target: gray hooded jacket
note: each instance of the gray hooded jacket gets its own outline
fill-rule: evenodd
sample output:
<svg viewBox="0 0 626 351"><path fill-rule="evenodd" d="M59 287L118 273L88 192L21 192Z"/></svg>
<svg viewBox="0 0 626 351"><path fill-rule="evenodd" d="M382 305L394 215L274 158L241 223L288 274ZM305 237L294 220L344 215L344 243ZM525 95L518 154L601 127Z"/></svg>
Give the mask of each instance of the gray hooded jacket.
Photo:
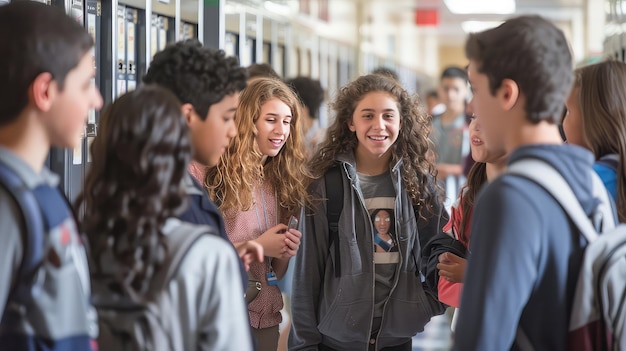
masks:
<svg viewBox="0 0 626 351"><path fill-rule="evenodd" d="M334 276L335 250L329 243L328 221L326 215L326 201L316 201L303 220L304 231L300 250L296 258L293 284L292 307L293 324L289 342L289 350L317 350L319 343L340 350L368 350L374 309L374 251L373 230L356 172L354 157L351 152L338 158L343 180L343 210L339 220L339 240L332 245L340 245L341 277ZM401 177L402 162L398 162L391 170L393 184L396 191L395 209L397 225L400 230L398 239L400 262L392 287L389 300L385 304L382 322L376 343L376 349L402 344L422 330L431 317L443 312L443 305L437 301L434 294L424 290L419 267L421 259L421 247L432 237L439 232L447 221L447 215L438 201L431 199L434 213L424 220L416 220L415 212ZM325 180L322 176L311 185L310 192L314 199L326 199Z"/></svg>

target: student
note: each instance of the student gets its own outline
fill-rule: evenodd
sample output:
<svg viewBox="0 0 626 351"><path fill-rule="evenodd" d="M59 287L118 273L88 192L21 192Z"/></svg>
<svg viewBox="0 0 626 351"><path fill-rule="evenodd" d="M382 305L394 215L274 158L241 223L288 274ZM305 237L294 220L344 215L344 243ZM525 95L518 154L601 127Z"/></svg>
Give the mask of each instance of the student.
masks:
<svg viewBox="0 0 626 351"><path fill-rule="evenodd" d="M246 68L247 73L249 82L254 79L261 77L268 78L280 79L280 77L270 64L264 63L254 63Z"/></svg>
<svg viewBox="0 0 626 351"><path fill-rule="evenodd" d="M302 103L302 116L303 132L305 136L305 141L307 156L310 157L315 151L318 144L322 142L325 133L325 129L321 127L319 117L320 108L324 99L325 92L319 81L304 76L300 76L289 80L286 83L300 99Z"/></svg>
<svg viewBox="0 0 626 351"><path fill-rule="evenodd" d="M626 174L624 170L626 151L626 100L626 64L616 61L608 61L576 69L575 74L575 82L566 104L568 112L563 123L564 132L569 143L581 146L591 150L594 154L596 161L594 168L615 200L620 222L626 222Z"/></svg>
<svg viewBox="0 0 626 351"><path fill-rule="evenodd" d="M90 290L89 274L85 254L71 210L57 187L60 179L44 166L50 147L71 148L80 147L80 138L90 109L100 109L103 100L92 82L95 73L91 53L93 41L87 32L60 9L33 2L14 2L0 7L0 85L0 163L18 178L26 190L38 197L43 192L46 197L39 202L44 220L44 247L29 246L28 232L21 209L4 185L0 184L0 216L2 245L0 251L0 344L3 350L31 350L43 343L50 349L92 350L97 334L96 315L89 302ZM19 274L29 248L36 260L35 269ZM41 277L36 281L27 277Z"/></svg>
<svg viewBox="0 0 626 351"><path fill-rule="evenodd" d="M173 302L172 310L179 314L171 320L177 320L169 337L173 350L252 350L252 343L245 319L245 304L241 296L242 287L239 279L232 279L239 271L238 258L227 241L214 235L202 235L187 251L173 279L167 283L166 291L150 291L151 282L161 270L170 268L161 264L166 260L163 254L168 242L167 235L182 235L175 228L183 223L175 217L183 211L188 201L185 185L186 169L191 158L191 142L187 126L181 115L181 107L176 97L166 89L156 86L145 85L120 97L102 113L99 132L91 147L92 161L84 192L79 201L84 202L86 208L84 229L89 241L92 260L92 278L94 282L108 287L113 294L142 296L168 294Z"/></svg>
<svg viewBox="0 0 626 351"><path fill-rule="evenodd" d="M573 297L586 242L556 200L538 184L522 177L506 173L493 181L482 191L474 208L471 227L472 239L455 339L454 350L500 350L518 349L515 335L524 334L535 350L565 350ZM473 92L472 106L487 142L502 145L509 156L508 167L525 159L539 159L554 167L568 182L587 214L593 212L597 201L592 197L593 154L582 147L562 144L557 124L573 81L571 55L565 36L555 25L538 16L523 16L508 20L496 28L470 35L466 44L466 53L469 59L469 78Z"/></svg>
<svg viewBox="0 0 626 351"><path fill-rule="evenodd" d="M313 205L304 219L303 246L295 264L292 304L293 323L289 350L411 350L411 339L434 315L443 313L443 307L436 299L436 292L423 290L420 271L420 248L433 236L441 231L448 218L442 210L441 195L436 186L434 165L424 157L430 149L430 119L418 109L418 103L392 78L374 74L360 77L342 88L332 107L336 113L336 119L327 131L326 141L321 145L310 166L316 179L310 188ZM375 227L370 216L378 208L392 209L395 220L391 223L392 241L398 249L394 252L375 252ZM344 202L338 224L338 238L330 244L326 199ZM342 194L326 194L325 175L333 167L340 167Z"/></svg>
<svg viewBox="0 0 626 351"><path fill-rule="evenodd" d="M466 111L466 100L468 96L468 89L467 74L465 70L459 67L452 66L446 68L441 75L439 91L440 100L445 106L445 111L433 117L433 132L431 136L434 143L437 156L437 164L438 178L443 181L453 181L454 177L462 176L464 159L469 150L469 141L467 136ZM463 182L459 180L455 186L460 187ZM452 194L447 196L456 196L458 190Z"/></svg>
<svg viewBox="0 0 626 351"><path fill-rule="evenodd" d="M204 182L204 177L207 168L215 166L232 138L236 137L237 131L234 119L240 92L246 85L247 76L244 68L240 67L236 57L226 57L224 51L205 48L196 40L186 40L170 46L156 54L144 79L144 83L155 83L168 89L176 95L182 104L182 113L190 130L193 149L193 160L189 166L190 176L185 177L185 188L190 198L190 204L186 211L179 215L180 219L186 222L210 225L218 229L221 237L228 239L226 234L222 216L213 202L209 199L200 182ZM237 249L246 267L251 262L262 258L261 248L253 243L243 242ZM247 286L247 275L242 265L241 273L243 287Z"/></svg>
<svg viewBox="0 0 626 351"><path fill-rule="evenodd" d="M288 218L292 215L300 216L301 209L307 199L306 187L309 177L304 164L304 148L301 127L299 103L292 91L280 80L269 78L255 78L242 93L236 119L239 135L234 138L218 164L207 173L205 184L213 199L220 204L220 209L224 215L228 236L233 243L252 240L262 245L267 258L261 263L256 262L251 265L249 278L261 282L262 287L256 298L248 304L249 319L260 351L276 350L279 336L278 326L282 319L280 312L283 302L277 282L285 274L290 258L296 254L300 244L301 233L294 229L286 231Z"/></svg>
<svg viewBox="0 0 626 351"><path fill-rule="evenodd" d="M443 113L446 109L445 104L441 103L438 92L437 90L429 90L426 94L425 100L427 105L428 112L432 115L439 115Z"/></svg>
<svg viewBox="0 0 626 351"><path fill-rule="evenodd" d="M469 173L466 186L463 187L455 204L451 208L450 220L444 228L445 232L463 245L465 249L469 248L470 239L471 219L473 209L478 193L482 186L503 173L506 167L507 157L503 145L489 144L484 138L479 122L472 116L469 128L471 144L471 155L477 161ZM438 294L439 300L447 305L459 309L466 264L466 259L449 251L437 255L434 259L438 262L437 266L439 278L438 283ZM453 318L452 326L454 331L456 317ZM455 316L459 315L457 310Z"/></svg>

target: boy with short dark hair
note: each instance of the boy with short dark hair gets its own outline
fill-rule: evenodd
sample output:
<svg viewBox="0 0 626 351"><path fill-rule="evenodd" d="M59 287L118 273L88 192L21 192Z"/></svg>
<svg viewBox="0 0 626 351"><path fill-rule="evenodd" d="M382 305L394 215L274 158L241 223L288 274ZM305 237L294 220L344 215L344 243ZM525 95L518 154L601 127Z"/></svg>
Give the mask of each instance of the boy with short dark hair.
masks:
<svg viewBox="0 0 626 351"><path fill-rule="evenodd" d="M472 220L471 256L468 264L455 339L455 350L499 350L520 349L516 335L524 335L535 350L565 350L574 291L586 242L557 201L543 188L531 180L511 174L504 174L485 188L478 199ZM466 44L466 53L470 61L468 72L473 92L472 107L487 142L503 146L510 155L508 166L530 159L538 159L549 164L566 179L587 215L593 213L597 205L592 191L593 153L574 145L563 145L557 126L573 81L572 60L568 44L562 32L551 23L538 16L524 16L508 20L497 28L470 35Z"/></svg>
<svg viewBox="0 0 626 351"><path fill-rule="evenodd" d="M50 147L77 148L90 109L100 109L103 99L91 80L95 74L90 50L94 43L86 31L60 9L33 2L19 1L0 7L0 65L0 166L4 168L4 172L20 182L18 191L27 192L34 196L42 213L25 214L7 185L0 183L0 222L2 226L0 252L0 345L6 350L24 350L39 349L43 343L49 350L92 350L97 332L95 312L90 304L90 282L86 256L70 209L58 188L58 177L43 166ZM43 219L40 226L25 219L27 215ZM43 238L39 241L28 235L37 230Z"/></svg>
<svg viewBox="0 0 626 351"><path fill-rule="evenodd" d="M431 137L435 145L437 174L438 179L445 183L446 196L450 202L454 200L465 181L463 173L465 158L469 153L470 142L469 137L468 122L466 116L466 100L468 96L467 72L459 67L451 66L444 69L441 75L439 90L439 99L445 107L444 111L433 117L433 130Z"/></svg>

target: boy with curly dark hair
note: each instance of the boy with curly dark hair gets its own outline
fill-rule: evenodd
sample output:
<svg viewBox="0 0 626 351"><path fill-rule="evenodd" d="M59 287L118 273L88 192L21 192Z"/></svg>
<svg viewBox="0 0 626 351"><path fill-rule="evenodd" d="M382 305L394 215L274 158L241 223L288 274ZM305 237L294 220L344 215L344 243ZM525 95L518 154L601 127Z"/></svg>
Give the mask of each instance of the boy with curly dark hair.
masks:
<svg viewBox="0 0 626 351"><path fill-rule="evenodd" d="M205 48L198 40L185 40L170 46L156 54L143 81L147 83L153 83L165 87L176 95L182 104L182 113L190 130L193 149L193 161L189 169L191 175L186 178L186 188L190 197L189 208L178 218L189 223L210 225L218 229L220 236L227 240L223 219L221 214L215 205L208 197L203 187L198 180L203 181L207 169L215 166L237 132L234 120L240 93L246 86L247 75L245 68L241 68L236 57L226 57L224 51ZM246 242L236 248L245 266L254 260L262 260L262 250L254 243ZM245 288L248 284L247 277L242 265L242 277Z"/></svg>

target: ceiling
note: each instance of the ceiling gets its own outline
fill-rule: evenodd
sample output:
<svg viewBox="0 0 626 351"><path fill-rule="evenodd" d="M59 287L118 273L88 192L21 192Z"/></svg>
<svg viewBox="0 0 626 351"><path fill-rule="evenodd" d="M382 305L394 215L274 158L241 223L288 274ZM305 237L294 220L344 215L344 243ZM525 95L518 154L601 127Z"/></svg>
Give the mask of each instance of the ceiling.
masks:
<svg viewBox="0 0 626 351"><path fill-rule="evenodd" d="M555 21L565 21L571 19L573 12L582 10L588 0L516 0L516 13L512 15L479 14L463 15L451 13L442 0L393 0L394 6L399 11L406 11L411 8L439 8L439 25L437 29L440 41L453 42L463 41L466 35L461 26L462 22L467 21L501 21L507 18L515 15L530 14L539 14ZM373 2L386 0L353 0L356 1L368 1ZM465 0L468 2L477 0Z"/></svg>

